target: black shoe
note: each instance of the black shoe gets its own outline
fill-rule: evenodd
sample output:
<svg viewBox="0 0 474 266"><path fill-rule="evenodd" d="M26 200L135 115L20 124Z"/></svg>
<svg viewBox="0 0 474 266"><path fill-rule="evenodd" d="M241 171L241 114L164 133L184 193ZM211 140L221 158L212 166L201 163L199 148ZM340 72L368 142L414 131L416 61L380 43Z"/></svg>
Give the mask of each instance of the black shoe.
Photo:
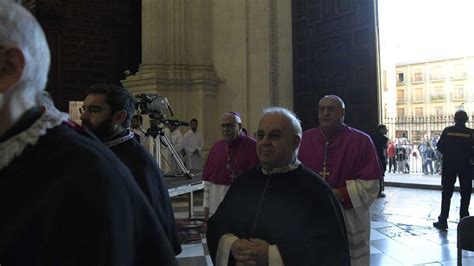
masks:
<svg viewBox="0 0 474 266"><path fill-rule="evenodd" d="M383 193L381 193L376 197L378 198L382 198L387 196L382 192Z"/></svg>
<svg viewBox="0 0 474 266"><path fill-rule="evenodd" d="M448 228L447 222L438 221L438 222L433 223L433 226L439 230L447 230Z"/></svg>

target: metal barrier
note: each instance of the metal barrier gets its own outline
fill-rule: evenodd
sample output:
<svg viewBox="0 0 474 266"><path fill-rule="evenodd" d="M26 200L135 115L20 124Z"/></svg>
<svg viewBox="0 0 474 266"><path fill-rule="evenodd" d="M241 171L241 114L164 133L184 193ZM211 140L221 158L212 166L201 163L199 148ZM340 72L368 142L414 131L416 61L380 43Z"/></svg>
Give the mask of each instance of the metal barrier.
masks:
<svg viewBox="0 0 474 266"><path fill-rule="evenodd" d="M442 115L444 116L401 117L385 117L382 123L388 127L388 135L389 140L395 142L397 147L401 147L405 148L406 160L410 169L409 173L422 173L427 171L423 167L423 159L419 150L420 145L428 142L435 150L437 140L441 134L444 128L454 125L454 115ZM432 164L433 172L439 172L440 170L441 160L433 160ZM472 115L466 125L467 127L474 128L474 115ZM402 173L408 173L406 167L397 166L397 172ZM389 170L388 164L386 169Z"/></svg>

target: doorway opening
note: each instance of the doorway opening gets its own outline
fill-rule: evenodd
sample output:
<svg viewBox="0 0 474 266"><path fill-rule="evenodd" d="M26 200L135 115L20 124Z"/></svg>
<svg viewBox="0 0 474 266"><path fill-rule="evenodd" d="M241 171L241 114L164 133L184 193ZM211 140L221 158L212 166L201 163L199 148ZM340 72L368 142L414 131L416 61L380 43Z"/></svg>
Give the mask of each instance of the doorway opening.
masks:
<svg viewBox="0 0 474 266"><path fill-rule="evenodd" d="M427 0L378 0L378 20L380 67L381 122L389 128L387 136L394 145L396 153L395 169L386 167L396 173L416 173L429 176L439 175L441 170L441 162L436 149L436 142L444 128L454 124L453 117L455 110L464 109L470 118L467 126L472 127L474 118L474 37L470 32L470 26L474 24L472 13L474 9L474 0L441 0L437 1ZM429 146L436 153L431 163L426 162L426 154Z"/></svg>

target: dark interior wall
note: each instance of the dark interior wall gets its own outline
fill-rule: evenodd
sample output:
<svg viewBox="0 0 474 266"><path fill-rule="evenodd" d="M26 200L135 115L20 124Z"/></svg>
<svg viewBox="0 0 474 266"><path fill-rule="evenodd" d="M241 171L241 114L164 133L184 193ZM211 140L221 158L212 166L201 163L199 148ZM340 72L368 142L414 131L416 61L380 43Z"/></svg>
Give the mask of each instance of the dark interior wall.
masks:
<svg viewBox="0 0 474 266"><path fill-rule="evenodd" d="M378 122L377 58L375 16L375 0L300 0L292 2L293 36L294 108L301 119L304 130L318 125L317 116L317 103L322 96L329 94L335 94L341 97L346 103L346 113L345 120L347 124L365 131L372 131Z"/></svg>
<svg viewBox="0 0 474 266"><path fill-rule="evenodd" d="M118 84L124 77L123 71L129 70L133 73L137 70L141 60L141 0L65 0L61 1L53 0L29 0L23 2L37 18L44 30L50 46L52 58L47 89L52 95L57 106L64 111L68 111L68 101L73 100L83 100L87 93L87 88L92 84L105 82Z"/></svg>

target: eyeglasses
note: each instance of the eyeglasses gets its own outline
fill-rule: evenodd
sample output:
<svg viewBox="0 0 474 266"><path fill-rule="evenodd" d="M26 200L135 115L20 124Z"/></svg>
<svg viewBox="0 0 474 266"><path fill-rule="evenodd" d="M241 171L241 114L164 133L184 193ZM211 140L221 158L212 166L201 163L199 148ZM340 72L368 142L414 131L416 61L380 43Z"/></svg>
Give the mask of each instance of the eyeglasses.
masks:
<svg viewBox="0 0 474 266"><path fill-rule="evenodd" d="M237 124L233 123L229 123L225 124L227 123L223 123L218 126L222 129L230 128L228 129L235 128Z"/></svg>
<svg viewBox="0 0 474 266"><path fill-rule="evenodd" d="M102 112L104 109L102 107L96 106L82 106L84 107L80 107L79 110L80 114L88 113L90 114L94 114Z"/></svg>

